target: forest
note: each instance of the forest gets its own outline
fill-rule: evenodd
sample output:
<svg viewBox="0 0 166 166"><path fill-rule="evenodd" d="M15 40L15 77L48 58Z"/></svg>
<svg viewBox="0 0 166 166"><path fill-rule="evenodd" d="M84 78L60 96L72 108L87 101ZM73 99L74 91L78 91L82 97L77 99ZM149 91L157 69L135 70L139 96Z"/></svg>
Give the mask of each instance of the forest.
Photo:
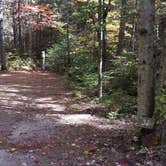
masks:
<svg viewBox="0 0 166 166"><path fill-rule="evenodd" d="M166 4L165 0L0 0L0 166L126 166L166 166Z"/></svg>

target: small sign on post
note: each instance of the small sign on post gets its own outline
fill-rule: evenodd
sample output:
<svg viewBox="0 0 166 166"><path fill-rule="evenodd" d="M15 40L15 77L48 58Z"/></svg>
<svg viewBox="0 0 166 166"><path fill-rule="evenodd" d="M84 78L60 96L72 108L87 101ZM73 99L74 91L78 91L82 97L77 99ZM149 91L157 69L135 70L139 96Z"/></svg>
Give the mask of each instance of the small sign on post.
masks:
<svg viewBox="0 0 166 166"><path fill-rule="evenodd" d="M41 52L42 56L42 69L44 72L45 68L46 56L46 55L45 51L43 51Z"/></svg>

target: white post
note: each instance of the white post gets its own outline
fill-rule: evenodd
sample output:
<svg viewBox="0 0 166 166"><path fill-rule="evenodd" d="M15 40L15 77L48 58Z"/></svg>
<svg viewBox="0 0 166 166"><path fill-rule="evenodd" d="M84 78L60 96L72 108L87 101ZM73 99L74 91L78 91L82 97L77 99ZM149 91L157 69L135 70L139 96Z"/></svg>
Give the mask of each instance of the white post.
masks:
<svg viewBox="0 0 166 166"><path fill-rule="evenodd" d="M45 51L40 52L42 53L42 69L44 72L45 68L45 63L46 55Z"/></svg>

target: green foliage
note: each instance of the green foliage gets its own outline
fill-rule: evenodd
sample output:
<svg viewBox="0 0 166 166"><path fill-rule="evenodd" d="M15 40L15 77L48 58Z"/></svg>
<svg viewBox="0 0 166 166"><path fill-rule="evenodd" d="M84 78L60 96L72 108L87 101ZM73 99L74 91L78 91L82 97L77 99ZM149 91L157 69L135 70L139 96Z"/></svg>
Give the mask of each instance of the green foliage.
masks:
<svg viewBox="0 0 166 166"><path fill-rule="evenodd" d="M114 120L118 118L119 116L120 118L120 114L117 112L109 112L108 114L108 118L112 120Z"/></svg>
<svg viewBox="0 0 166 166"><path fill-rule="evenodd" d="M139 154L145 154L149 152L149 150L146 146L142 145L138 153Z"/></svg>
<svg viewBox="0 0 166 166"><path fill-rule="evenodd" d="M113 90L120 89L123 91L125 91L125 93L132 96L136 96L137 92L136 90L137 82L137 64L135 59L135 55L134 55L131 53L124 53L124 55L120 57L115 57L117 58L112 59L111 65L112 65L111 69L105 72L104 71L105 82L106 82L104 90L107 91L108 95L110 93L111 95L112 91ZM109 88L109 93L108 91Z"/></svg>
<svg viewBox="0 0 166 166"><path fill-rule="evenodd" d="M24 58L14 55L13 56L9 56L7 63L7 68L10 70L32 70L37 67L36 66L36 65L33 59L29 57Z"/></svg>
<svg viewBox="0 0 166 166"><path fill-rule="evenodd" d="M74 66L70 68L67 72L67 76L71 83L72 83L71 85L76 88L80 89L93 90L97 88L97 78L98 80L97 72L95 72L95 70L97 67L95 63L90 60L88 56L84 55L78 55L74 57L72 65Z"/></svg>
<svg viewBox="0 0 166 166"><path fill-rule="evenodd" d="M70 8L70 21L69 28L70 48L71 62L70 67L67 66L65 61L67 54L66 40L62 40L58 45L57 43L47 50L48 54L47 62L48 64L48 68L52 69L52 68L64 73L69 82L71 86L74 90L78 90L93 95L93 97L97 95L98 71L98 42L97 30L98 26L98 2L90 2L80 1L76 3L73 2L76 8ZM103 84L104 96L102 102L110 107L112 111L117 113L117 114L134 112L136 109L136 97L137 93L136 89L137 83L137 69L136 56L133 52L129 52L130 48L124 47L123 53L119 58L118 56L114 57L117 48L117 44L119 24L119 11L115 9L110 10L106 19L107 24L106 28L108 32L106 37L107 39L107 45L105 57L106 65L104 68L103 76L104 76ZM126 42L128 45L131 39L131 34L132 27L131 22L126 22L126 32L130 35L127 37L126 35ZM132 7L133 8L129 8L128 15L136 14L136 9ZM122 2L119 0L115 0L110 3L113 5L117 5ZM66 30L64 26L64 32L62 36L63 39L66 38ZM62 15L65 16L66 14Z"/></svg>
<svg viewBox="0 0 166 166"><path fill-rule="evenodd" d="M126 92L119 89L115 90L112 90L112 93L104 97L102 101L103 103L110 107L111 110L117 112L124 114L129 113L134 113L136 109L136 98L125 93Z"/></svg>
<svg viewBox="0 0 166 166"><path fill-rule="evenodd" d="M135 137L133 136L138 137L141 135L141 130L140 129L136 129L131 132L131 137Z"/></svg>
<svg viewBox="0 0 166 166"><path fill-rule="evenodd" d="M166 121L166 95L165 94L161 94L161 95L156 97L156 112L155 112L157 117L159 117L159 119L158 119L161 124L162 122Z"/></svg>
<svg viewBox="0 0 166 166"><path fill-rule="evenodd" d="M60 72L63 72L65 69L65 57L66 43L62 41L61 43L57 43L53 45L47 50L47 64L46 64L48 69L55 69Z"/></svg>
<svg viewBox="0 0 166 166"><path fill-rule="evenodd" d="M104 72L104 89L105 97L103 98L103 102L111 108L111 110L121 113L134 113L136 109L136 105L137 87L136 89L137 83L137 65L134 54L126 52L125 53L124 51L123 56L115 58L111 60L112 65L111 69Z"/></svg>
<svg viewBox="0 0 166 166"><path fill-rule="evenodd" d="M50 48L47 51L48 56L47 57L47 67L50 69L55 69L60 72L64 73L69 81L71 86L76 89L85 89L89 90L97 87L97 65L95 61L90 57L89 53L86 49L82 48L78 42L77 43L74 37L72 38L73 42L71 45L71 59L72 63L69 68L66 67L66 63L65 61L67 52L66 45L65 41L63 41L59 44L55 44Z"/></svg>

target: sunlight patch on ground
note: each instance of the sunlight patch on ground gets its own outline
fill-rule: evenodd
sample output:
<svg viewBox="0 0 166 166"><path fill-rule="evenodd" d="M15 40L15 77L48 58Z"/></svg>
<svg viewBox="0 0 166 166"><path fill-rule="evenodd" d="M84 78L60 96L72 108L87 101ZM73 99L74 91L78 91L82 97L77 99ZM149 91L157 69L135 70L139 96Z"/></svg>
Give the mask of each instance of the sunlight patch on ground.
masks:
<svg viewBox="0 0 166 166"><path fill-rule="evenodd" d="M44 97L42 98L38 98L33 101L38 102L42 102L49 101L49 102L53 99L50 97Z"/></svg>
<svg viewBox="0 0 166 166"><path fill-rule="evenodd" d="M46 97L34 98L33 96L29 96L25 93L22 94L22 92L28 91L28 89L24 89L25 86L20 86L22 88L20 92L19 88L18 90L19 86L19 85L15 84L14 86L18 87L18 88L14 88L10 86L1 86L0 89L1 89L0 94L0 103L3 108L5 108L5 106L9 106L16 107L23 106L27 108L34 108L42 110L55 111L63 111L65 110L65 106L62 104L56 104L56 101L51 98L53 97ZM28 86L26 86L28 88L30 87Z"/></svg>
<svg viewBox="0 0 166 166"><path fill-rule="evenodd" d="M48 109L49 112L49 110L52 111L64 111L65 110L65 106L57 104L44 104L46 103L40 104L36 103L34 106L40 109Z"/></svg>
<svg viewBox="0 0 166 166"><path fill-rule="evenodd" d="M23 104L23 102L22 101L12 100L14 101L4 100L0 102L5 105L14 105Z"/></svg>
<svg viewBox="0 0 166 166"><path fill-rule="evenodd" d="M58 123L66 125L66 124L69 125L87 125L95 127L101 129L111 129L112 127L110 121L106 119L97 117L98 116L93 116L89 114L46 114L46 118L47 117L51 118L57 121Z"/></svg>
<svg viewBox="0 0 166 166"><path fill-rule="evenodd" d="M13 76L10 74L0 74L0 76L5 77Z"/></svg>
<svg viewBox="0 0 166 166"><path fill-rule="evenodd" d="M17 84L13 84L12 87L16 88L21 89L21 91L25 89L23 88L32 88L32 86L24 85Z"/></svg>

